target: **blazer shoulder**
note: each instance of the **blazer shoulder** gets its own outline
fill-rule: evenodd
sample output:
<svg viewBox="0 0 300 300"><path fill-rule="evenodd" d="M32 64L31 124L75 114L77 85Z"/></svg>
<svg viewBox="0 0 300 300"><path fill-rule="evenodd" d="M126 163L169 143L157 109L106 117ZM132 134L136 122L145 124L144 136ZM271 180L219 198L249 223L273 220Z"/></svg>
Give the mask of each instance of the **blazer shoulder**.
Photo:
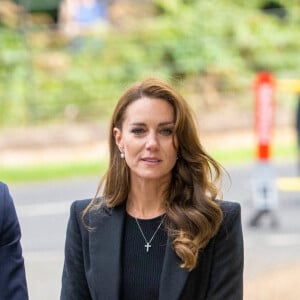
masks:
<svg viewBox="0 0 300 300"><path fill-rule="evenodd" d="M100 197L95 200L91 199L76 200L71 204L70 213L70 219L72 220L77 219L78 223L82 225L84 223L88 226L92 226L92 224L97 223L97 222L102 220L102 218L98 218L104 216L111 215L112 209L107 207L104 202L103 202L101 197ZM94 202L92 207L88 211L86 215L84 217L83 214L84 210L90 205L93 200Z"/></svg>
<svg viewBox="0 0 300 300"><path fill-rule="evenodd" d="M240 203L236 202L222 200L221 202L220 200L220 206L224 214L225 213L239 213L241 211L241 207Z"/></svg>
<svg viewBox="0 0 300 300"><path fill-rule="evenodd" d="M239 221L241 217L241 207L240 203L236 202L228 201L220 201L220 206L222 210L223 214L223 220L222 224L225 225L229 225L234 222L237 221Z"/></svg>
<svg viewBox="0 0 300 300"><path fill-rule="evenodd" d="M93 200L91 199L85 199L81 200L76 200L72 202L71 207L71 211L73 211L77 213L79 213L83 211L90 203Z"/></svg>
<svg viewBox="0 0 300 300"><path fill-rule="evenodd" d="M20 231L18 219L16 212L16 211L13 200L9 192L8 186L2 182L0 182L0 230L1 234L0 238L2 241L7 238L8 233L13 233L18 236L20 235Z"/></svg>
<svg viewBox="0 0 300 300"><path fill-rule="evenodd" d="M7 186L4 182L0 181L0 193L3 193L6 188L7 190Z"/></svg>
<svg viewBox="0 0 300 300"><path fill-rule="evenodd" d="M87 206L90 205L91 202L95 200L93 199L89 198L91 199L76 200L72 202L71 207L71 213L74 212L77 214L78 214L82 213ZM110 209L106 206L101 197L98 197L94 203L95 209L95 211L110 211Z"/></svg>
<svg viewBox="0 0 300 300"><path fill-rule="evenodd" d="M6 184L0 181L0 204L1 208L3 206L3 202L4 202L8 201L5 199L8 198L9 193L8 188Z"/></svg>

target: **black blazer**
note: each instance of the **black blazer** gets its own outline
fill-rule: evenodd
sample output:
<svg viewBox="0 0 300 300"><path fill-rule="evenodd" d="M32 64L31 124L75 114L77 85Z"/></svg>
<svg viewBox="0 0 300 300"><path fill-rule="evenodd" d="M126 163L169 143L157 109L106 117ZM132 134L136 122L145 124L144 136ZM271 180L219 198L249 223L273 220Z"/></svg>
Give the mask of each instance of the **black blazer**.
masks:
<svg viewBox="0 0 300 300"><path fill-rule="evenodd" d="M4 183L0 182L0 299L15 300L24 300L28 299L27 287L25 275L24 262L20 243L21 233L19 224L13 201L9 193L8 188Z"/></svg>
<svg viewBox="0 0 300 300"><path fill-rule="evenodd" d="M90 200L82 200L73 202L67 229L65 249L65 259L62 278L61 300L86 300L91 299L96 300L116 300L120 299L122 248L122 236L125 213L124 205L111 209L104 207L101 211L90 213L88 217L88 224L96 229L90 233L81 223L81 213ZM231 202L221 202L224 218L221 226L216 236L212 238L207 246L199 256L199 262L196 268L190 272L179 267L181 262L168 241L161 275L159 293L159 300L241 300L243 296L243 240L241 224L240 204Z"/></svg>

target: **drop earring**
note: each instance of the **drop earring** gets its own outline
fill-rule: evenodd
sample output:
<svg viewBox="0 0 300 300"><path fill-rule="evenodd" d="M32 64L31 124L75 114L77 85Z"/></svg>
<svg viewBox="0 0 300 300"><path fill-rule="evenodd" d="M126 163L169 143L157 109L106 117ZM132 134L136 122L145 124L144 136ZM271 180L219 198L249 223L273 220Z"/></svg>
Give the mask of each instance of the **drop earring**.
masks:
<svg viewBox="0 0 300 300"><path fill-rule="evenodd" d="M122 150L120 153L120 158L124 159L125 158L125 154Z"/></svg>

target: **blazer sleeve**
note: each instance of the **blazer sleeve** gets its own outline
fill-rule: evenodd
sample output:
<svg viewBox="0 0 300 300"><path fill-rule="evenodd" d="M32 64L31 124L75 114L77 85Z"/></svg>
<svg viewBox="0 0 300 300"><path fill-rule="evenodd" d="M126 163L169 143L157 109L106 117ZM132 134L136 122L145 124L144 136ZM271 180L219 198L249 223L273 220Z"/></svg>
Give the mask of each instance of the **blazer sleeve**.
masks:
<svg viewBox="0 0 300 300"><path fill-rule="evenodd" d="M62 278L62 285L60 299L63 300L85 300L92 299L90 294L88 285L85 273L84 256L83 241L81 229L81 216L82 209L79 208L79 201L75 201L71 206L70 215L67 227L65 246L65 257ZM85 228L82 230L86 230Z"/></svg>
<svg viewBox="0 0 300 300"><path fill-rule="evenodd" d="M244 259L243 238L241 220L241 209L239 203L231 203L230 205L226 205L223 209L224 217L221 227L215 239L211 275L207 299L212 300L243 300L243 269Z"/></svg>
<svg viewBox="0 0 300 300"><path fill-rule="evenodd" d="M14 204L6 184L0 182L0 271L0 299L20 300L24 300L28 299L28 295L24 264L24 260L22 254L22 250L20 241L21 237L21 231Z"/></svg>

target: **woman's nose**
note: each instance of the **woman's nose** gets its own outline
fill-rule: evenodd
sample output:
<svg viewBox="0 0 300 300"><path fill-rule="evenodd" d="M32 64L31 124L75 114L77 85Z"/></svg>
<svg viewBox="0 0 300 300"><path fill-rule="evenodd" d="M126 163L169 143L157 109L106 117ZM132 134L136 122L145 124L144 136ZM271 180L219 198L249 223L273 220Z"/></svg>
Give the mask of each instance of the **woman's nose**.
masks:
<svg viewBox="0 0 300 300"><path fill-rule="evenodd" d="M159 148L159 143L157 135L153 133L154 134L149 134L147 138L146 145L146 149L151 150L155 150Z"/></svg>

